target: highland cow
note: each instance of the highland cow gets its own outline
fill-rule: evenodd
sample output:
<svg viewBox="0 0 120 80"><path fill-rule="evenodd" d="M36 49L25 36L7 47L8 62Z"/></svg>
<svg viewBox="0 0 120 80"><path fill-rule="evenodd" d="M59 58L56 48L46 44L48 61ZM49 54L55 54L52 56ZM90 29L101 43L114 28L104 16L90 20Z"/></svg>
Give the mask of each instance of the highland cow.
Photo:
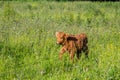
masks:
<svg viewBox="0 0 120 80"><path fill-rule="evenodd" d="M86 34L83 33L76 35L67 34L63 32L56 32L56 35L55 33L57 40L57 44L62 45L62 47L59 54L59 58L62 59L62 55L67 51L68 51L70 55L70 59L73 61L74 61L74 57L76 53L77 59L79 59L80 58L82 50L85 54L87 58L88 56L88 40Z"/></svg>

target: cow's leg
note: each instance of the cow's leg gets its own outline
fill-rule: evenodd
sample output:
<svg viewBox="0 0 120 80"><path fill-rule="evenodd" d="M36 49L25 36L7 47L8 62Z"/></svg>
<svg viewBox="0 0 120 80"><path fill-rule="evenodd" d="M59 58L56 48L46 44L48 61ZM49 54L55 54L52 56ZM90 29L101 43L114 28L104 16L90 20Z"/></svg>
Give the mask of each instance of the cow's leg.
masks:
<svg viewBox="0 0 120 80"><path fill-rule="evenodd" d="M77 53L77 59L78 61L81 56L81 50L78 50Z"/></svg>
<svg viewBox="0 0 120 80"><path fill-rule="evenodd" d="M64 47L60 50L59 57L60 61L62 59L62 55L66 52L66 49Z"/></svg>
<svg viewBox="0 0 120 80"><path fill-rule="evenodd" d="M88 46L84 46L83 51L84 52L86 57L88 58L88 54L89 50L88 51Z"/></svg>
<svg viewBox="0 0 120 80"><path fill-rule="evenodd" d="M70 58L72 61L73 63L74 61L75 51L71 51L70 54Z"/></svg>

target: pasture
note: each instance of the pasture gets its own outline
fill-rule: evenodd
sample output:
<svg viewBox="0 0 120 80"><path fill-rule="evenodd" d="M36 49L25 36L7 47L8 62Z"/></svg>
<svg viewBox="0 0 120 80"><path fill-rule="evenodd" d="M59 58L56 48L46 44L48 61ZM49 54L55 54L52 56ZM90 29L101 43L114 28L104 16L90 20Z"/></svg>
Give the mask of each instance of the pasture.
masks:
<svg viewBox="0 0 120 80"><path fill-rule="evenodd" d="M47 2L43 1L39 2L23 2L15 1L11 2L5 1L0 1L0 80L120 80L120 2L93 2ZM60 62L59 58L59 50L62 47L56 44L56 40L55 33L57 31L61 31L72 34L78 34L82 32L86 33L88 37L89 53L89 59L86 59L84 53L78 62L72 63L69 58L69 56L66 52Z"/></svg>

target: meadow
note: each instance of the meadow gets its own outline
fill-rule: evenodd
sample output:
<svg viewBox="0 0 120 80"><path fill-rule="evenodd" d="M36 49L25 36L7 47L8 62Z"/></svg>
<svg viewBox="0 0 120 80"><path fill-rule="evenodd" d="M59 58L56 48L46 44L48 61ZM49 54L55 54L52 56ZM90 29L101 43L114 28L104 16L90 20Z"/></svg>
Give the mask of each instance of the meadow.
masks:
<svg viewBox="0 0 120 80"><path fill-rule="evenodd" d="M0 80L120 80L120 2L51 2L41 1L35 2L27 2L11 1L13 2L5 1L0 1ZM89 59L86 59L84 53L78 62L71 62L67 53L64 54L62 60L59 60L59 51L62 46L56 45L55 31L61 31L72 34L78 34L83 32L87 34L88 38L89 54Z"/></svg>

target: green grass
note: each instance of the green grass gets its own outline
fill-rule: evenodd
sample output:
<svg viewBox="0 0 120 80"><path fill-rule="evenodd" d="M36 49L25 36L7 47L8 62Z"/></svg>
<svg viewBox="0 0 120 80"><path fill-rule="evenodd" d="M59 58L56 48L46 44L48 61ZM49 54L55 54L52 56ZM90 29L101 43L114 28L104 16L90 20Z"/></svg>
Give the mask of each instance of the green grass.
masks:
<svg viewBox="0 0 120 80"><path fill-rule="evenodd" d="M33 2L7 2L0 1L0 80L57 80L120 80L120 2L93 2L95 3L89 2ZM56 31L62 31L68 33L74 34L78 34L82 32L86 33L88 35L89 43L89 59L85 59L84 53L78 62L72 63L71 62L67 53L65 53L61 61L59 59L59 54L60 46L56 45L56 41L55 34Z"/></svg>

